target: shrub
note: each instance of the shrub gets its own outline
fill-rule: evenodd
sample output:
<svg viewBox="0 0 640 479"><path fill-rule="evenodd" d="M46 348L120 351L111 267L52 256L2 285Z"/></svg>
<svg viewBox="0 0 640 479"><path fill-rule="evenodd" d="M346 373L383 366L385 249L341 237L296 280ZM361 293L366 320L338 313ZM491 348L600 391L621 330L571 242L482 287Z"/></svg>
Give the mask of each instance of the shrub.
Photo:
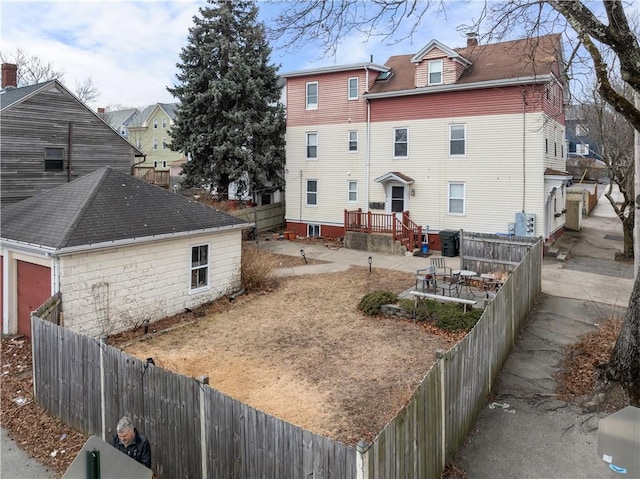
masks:
<svg viewBox="0 0 640 479"><path fill-rule="evenodd" d="M416 321L434 321L436 326L441 329L449 331L469 331L476 323L482 314L483 309L471 308L465 313L462 305L449 303L442 303L435 300L427 300L419 301L416 309L414 301L410 299L404 299L400 301L400 306L413 313Z"/></svg>
<svg viewBox="0 0 640 479"><path fill-rule="evenodd" d="M393 304L397 302L397 294L387 291L375 291L367 294L363 297L358 305L358 309L371 316L379 314L381 306L388 304Z"/></svg>
<svg viewBox="0 0 640 479"><path fill-rule="evenodd" d="M244 246L242 251L241 270L241 279L242 287L247 291L258 291L271 289L274 283L274 271L276 268L276 261L275 257L267 252L262 251L256 248L248 246Z"/></svg>

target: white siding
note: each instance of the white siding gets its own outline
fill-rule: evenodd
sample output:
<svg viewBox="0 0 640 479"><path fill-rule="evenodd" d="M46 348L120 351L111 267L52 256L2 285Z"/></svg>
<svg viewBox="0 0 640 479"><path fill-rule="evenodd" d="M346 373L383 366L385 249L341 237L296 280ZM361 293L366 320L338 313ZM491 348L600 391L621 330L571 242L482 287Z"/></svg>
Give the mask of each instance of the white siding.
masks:
<svg viewBox="0 0 640 479"><path fill-rule="evenodd" d="M285 220L338 225L342 225L344 209L353 210L360 208L366 209L366 123L349 123L347 124L288 127L286 135L286 207ZM318 179L318 207L306 207L305 196L307 179ZM306 160L306 133L311 131L318 132L318 160ZM348 131L358 130L358 153L348 152ZM358 181L358 203L348 203L348 181Z"/></svg>
<svg viewBox="0 0 640 479"><path fill-rule="evenodd" d="M154 321L214 300L240 288L241 232L237 230L200 236L76 254L60 257L60 290L62 294L65 326L84 334L95 336L113 333L128 329L146 319ZM202 292L190 293L191 246L209 243L209 288Z"/></svg>
<svg viewBox="0 0 640 479"><path fill-rule="evenodd" d="M431 230L460 229L486 233L507 232L509 223L514 221L515 213L523 210L523 115L500 115L411 121L407 123L374 123L371 132L372 142L371 179L396 170L414 179L415 196L410 196L406 207L410 210L413 221L423 226L428 225ZM541 229L544 210L541 114L527 115L525 127L526 151L525 163L526 185L524 204L525 212L539 214ZM409 126L409 160L392 160L392 130L398 126ZM449 124L466 124L466 153L464 157L449 157ZM465 215L448 215L448 182L465 183ZM383 185L371 184L371 201L384 201Z"/></svg>

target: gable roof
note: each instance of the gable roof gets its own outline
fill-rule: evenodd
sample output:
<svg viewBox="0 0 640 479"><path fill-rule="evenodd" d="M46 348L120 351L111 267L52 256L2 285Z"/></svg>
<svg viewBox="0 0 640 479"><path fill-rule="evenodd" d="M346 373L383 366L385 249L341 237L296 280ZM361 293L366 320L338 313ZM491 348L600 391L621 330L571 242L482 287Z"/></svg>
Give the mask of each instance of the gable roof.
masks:
<svg viewBox="0 0 640 479"><path fill-rule="evenodd" d="M448 58L455 59L461 62L462 64L467 65L470 63L469 60L460 55L456 50L451 49L437 40L433 39L409 60L413 63L418 63L423 61L425 55L433 49L437 49L443 52Z"/></svg>
<svg viewBox="0 0 640 479"><path fill-rule="evenodd" d="M9 88L5 89L0 92L0 111L4 111L19 104L40 93L47 91L56 90L69 96L90 113L96 117L114 132L119 141L124 141L134 150L134 156L139 157L146 156L143 152L123 138L108 122L97 113L92 110L65 87L56 79L50 81L18 88Z"/></svg>
<svg viewBox="0 0 640 479"><path fill-rule="evenodd" d="M0 110L3 110L12 106L32 96L41 90L47 90L54 86L55 83L58 83L57 80L53 80L45 82L39 83L23 87L15 88L5 88L0 93Z"/></svg>
<svg viewBox="0 0 640 479"><path fill-rule="evenodd" d="M247 227L250 223L219 211L108 167L104 167L81 178L39 195L1 209L1 239L23 245L56 250L61 253L68 249L78 250L148 241L162 237L181 236L209 231Z"/></svg>
<svg viewBox="0 0 640 479"><path fill-rule="evenodd" d="M532 82L536 79L542 80L547 79L552 75L561 76L556 63L562 59L561 48L561 34L553 34L540 37L509 41L500 43L472 46L449 50L470 63L455 83L435 86L415 87L415 63L411 63L418 55L409 54L390 57L385 64L393 73L385 82L376 82L370 90L369 94L380 94L412 90L423 93L449 90L459 88L469 88L473 85L480 86L484 83L492 83L496 86L502 82ZM427 47L439 46L433 40Z"/></svg>
<svg viewBox="0 0 640 479"><path fill-rule="evenodd" d="M111 127L117 130L123 125L128 126L133 120L137 114L138 110L134 108L129 109L119 110L107 112L103 114L103 118L109 123Z"/></svg>

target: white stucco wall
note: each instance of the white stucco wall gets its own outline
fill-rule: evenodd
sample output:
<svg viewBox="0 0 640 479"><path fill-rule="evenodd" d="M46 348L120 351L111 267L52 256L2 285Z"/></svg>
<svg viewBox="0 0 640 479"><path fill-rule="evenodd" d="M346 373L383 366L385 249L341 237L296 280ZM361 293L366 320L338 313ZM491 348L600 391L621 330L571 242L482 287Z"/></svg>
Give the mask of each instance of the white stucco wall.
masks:
<svg viewBox="0 0 640 479"><path fill-rule="evenodd" d="M147 319L154 321L214 300L224 295L239 290L241 283L241 230L234 230L180 239L172 239L124 247L60 256L60 288L63 302L64 326L81 333L96 337L129 329ZM209 244L209 286L195 292L190 291L191 247L205 244Z"/></svg>

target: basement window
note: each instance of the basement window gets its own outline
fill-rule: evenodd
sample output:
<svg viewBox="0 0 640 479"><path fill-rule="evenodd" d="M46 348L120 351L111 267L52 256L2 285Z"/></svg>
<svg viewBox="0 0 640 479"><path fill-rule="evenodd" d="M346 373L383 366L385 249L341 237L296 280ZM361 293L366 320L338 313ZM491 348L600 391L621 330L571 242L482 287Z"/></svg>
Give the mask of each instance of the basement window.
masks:
<svg viewBox="0 0 640 479"><path fill-rule="evenodd" d="M44 171L63 171L64 155L64 148L45 148L44 155Z"/></svg>

